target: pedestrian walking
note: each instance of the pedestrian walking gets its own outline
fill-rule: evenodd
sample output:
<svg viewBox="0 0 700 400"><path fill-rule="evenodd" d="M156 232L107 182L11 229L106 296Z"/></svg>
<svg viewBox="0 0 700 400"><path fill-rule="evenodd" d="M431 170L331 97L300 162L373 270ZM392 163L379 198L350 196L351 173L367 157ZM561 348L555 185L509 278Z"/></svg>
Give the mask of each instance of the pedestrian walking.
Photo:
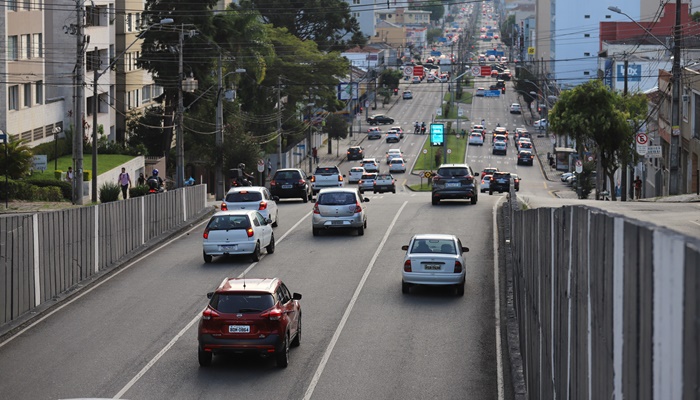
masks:
<svg viewBox="0 0 700 400"><path fill-rule="evenodd" d="M634 182L634 188L636 200L641 198L641 192L642 182L638 175L635 179Z"/></svg>
<svg viewBox="0 0 700 400"><path fill-rule="evenodd" d="M72 184L72 182L74 178L74 174L72 168L73 167L68 167L68 170L66 174L65 180L70 183Z"/></svg>
<svg viewBox="0 0 700 400"><path fill-rule="evenodd" d="M140 186L144 185L146 184L146 180L144 174L142 173L140 173L138 178L137 181L137 185Z"/></svg>
<svg viewBox="0 0 700 400"><path fill-rule="evenodd" d="M272 169L272 165L271 160L272 159L268 158L267 163L267 171L268 177L271 176Z"/></svg>
<svg viewBox="0 0 700 400"><path fill-rule="evenodd" d="M318 152L317 148L316 147L312 147L312 155L313 159L317 165L319 163Z"/></svg>
<svg viewBox="0 0 700 400"><path fill-rule="evenodd" d="M121 172L118 179L118 183L121 187L123 198L123 199L127 199L127 196L128 190L132 183L129 175L126 171L124 167L122 167Z"/></svg>

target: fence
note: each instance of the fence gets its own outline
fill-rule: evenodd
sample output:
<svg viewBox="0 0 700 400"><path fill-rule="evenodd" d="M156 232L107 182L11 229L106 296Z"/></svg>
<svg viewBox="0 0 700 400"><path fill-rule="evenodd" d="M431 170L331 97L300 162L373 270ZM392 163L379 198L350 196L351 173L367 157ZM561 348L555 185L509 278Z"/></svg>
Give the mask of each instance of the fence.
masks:
<svg viewBox="0 0 700 400"><path fill-rule="evenodd" d="M115 266L119 260L197 217L206 210L206 185L200 185L161 193L93 206L31 214L0 216L0 325L12 321L99 273Z"/></svg>
<svg viewBox="0 0 700 400"><path fill-rule="evenodd" d="M528 397L532 399L647 399L664 400L700 398L700 240L679 234L657 226L582 206L522 210L513 194L505 214L507 235L511 243L513 303L520 335L519 342Z"/></svg>

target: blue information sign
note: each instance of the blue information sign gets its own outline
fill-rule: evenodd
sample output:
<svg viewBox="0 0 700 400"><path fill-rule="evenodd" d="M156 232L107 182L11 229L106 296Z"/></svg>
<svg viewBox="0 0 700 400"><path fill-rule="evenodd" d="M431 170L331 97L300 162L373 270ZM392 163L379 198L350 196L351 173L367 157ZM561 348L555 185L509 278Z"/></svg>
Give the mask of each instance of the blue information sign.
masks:
<svg viewBox="0 0 700 400"><path fill-rule="evenodd" d="M487 90L485 91L484 92L484 97L499 97L501 93L501 91L499 90Z"/></svg>
<svg viewBox="0 0 700 400"><path fill-rule="evenodd" d="M443 54L439 51L431 51L430 55L436 57L438 57L442 55Z"/></svg>
<svg viewBox="0 0 700 400"><path fill-rule="evenodd" d="M442 146L444 143L444 124L430 124L430 136L431 146Z"/></svg>

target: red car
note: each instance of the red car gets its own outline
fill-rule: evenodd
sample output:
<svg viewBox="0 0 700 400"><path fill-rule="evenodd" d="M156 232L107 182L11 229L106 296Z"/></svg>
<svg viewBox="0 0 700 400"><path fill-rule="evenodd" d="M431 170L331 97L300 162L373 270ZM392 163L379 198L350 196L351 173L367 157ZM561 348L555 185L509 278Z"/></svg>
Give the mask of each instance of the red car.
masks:
<svg viewBox="0 0 700 400"><path fill-rule="evenodd" d="M299 346L301 338L301 310L299 302L302 296L297 293L291 294L284 283L278 279L226 278L215 291L206 295L210 300L200 319L198 330L198 357L200 366L210 366L214 354L229 353L255 353L265 356L274 356L278 367L285 368L289 361L289 348Z"/></svg>
<svg viewBox="0 0 700 400"><path fill-rule="evenodd" d="M481 173L481 178L484 178L485 175L491 175L495 172L499 172L498 168L494 167L486 167Z"/></svg>

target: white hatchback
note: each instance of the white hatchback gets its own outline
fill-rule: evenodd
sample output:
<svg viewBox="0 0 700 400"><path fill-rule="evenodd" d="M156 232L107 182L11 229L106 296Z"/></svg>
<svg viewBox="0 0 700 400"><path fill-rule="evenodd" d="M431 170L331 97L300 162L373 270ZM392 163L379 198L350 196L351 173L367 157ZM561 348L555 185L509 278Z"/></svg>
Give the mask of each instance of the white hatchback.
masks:
<svg viewBox="0 0 700 400"><path fill-rule="evenodd" d="M260 212L251 210L236 210L232 211L219 211L211 217L203 233L203 256L205 263L211 263L214 256L245 254L250 254L253 261L259 261L262 249L265 248L268 254L274 253L275 247L275 241L272 226L272 221L268 218L264 218Z"/></svg>
<svg viewBox="0 0 700 400"><path fill-rule="evenodd" d="M412 285L439 285L456 287L458 296L463 296L465 288L466 268L463 253L470 251L467 247L462 246L461 242L455 235L441 234L418 234L413 237L408 245L401 246L406 252L404 259L402 275L402 293L408 294Z"/></svg>
<svg viewBox="0 0 700 400"><path fill-rule="evenodd" d="M361 179L362 175L366 173L365 169L362 167L352 167L349 172L348 177L349 184L350 183L355 183L359 181Z"/></svg>
<svg viewBox="0 0 700 400"><path fill-rule="evenodd" d="M390 162L389 167L389 171L392 172L399 172L404 173L406 172L406 168L404 160L401 158L392 158Z"/></svg>
<svg viewBox="0 0 700 400"><path fill-rule="evenodd" d="M484 140L482 134L478 132L472 132L469 137L469 145L476 145L483 146L484 142Z"/></svg>
<svg viewBox="0 0 700 400"><path fill-rule="evenodd" d="M242 187L233 187L227 193L220 207L221 211L232 210L255 210L260 212L265 219L271 218L272 222L272 227L278 226L278 208L277 201L279 201L279 196L272 196L266 187L254 186Z"/></svg>

